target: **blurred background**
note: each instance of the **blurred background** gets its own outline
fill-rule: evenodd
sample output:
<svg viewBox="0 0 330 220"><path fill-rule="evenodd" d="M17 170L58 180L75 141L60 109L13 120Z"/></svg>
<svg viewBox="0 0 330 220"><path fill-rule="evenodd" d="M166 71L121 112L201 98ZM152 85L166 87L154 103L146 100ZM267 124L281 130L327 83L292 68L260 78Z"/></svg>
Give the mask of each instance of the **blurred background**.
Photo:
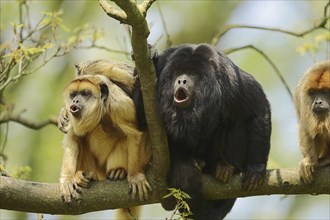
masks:
<svg viewBox="0 0 330 220"><path fill-rule="evenodd" d="M1 112L12 103L15 113L24 110L23 117L35 122L39 122L57 115L63 103L62 92L64 87L74 76L75 71L74 64L87 60L100 59L113 59L132 63L130 57L131 49L129 35L127 28L105 14L96 1L74 0L45 1L27 1L27 7L23 7L23 14L31 19L27 22L32 27L42 20L41 26L46 24L53 29L43 35L36 33L35 37L42 40L45 46L51 38L53 43L44 47L41 53L49 57L60 46L66 53L53 58L43 66L43 56L32 61L28 69L41 68L29 75L23 77L6 87L1 98L8 106L1 105ZM328 1L319 0L311 1L228 1L216 0L212 1L198 0L190 1L158 0L149 10L147 18L151 31L148 41L161 52L171 43L172 46L184 43L210 43L217 33L224 31L225 27L232 24L249 25L276 28L299 33L312 28L323 19L325 7ZM329 59L329 48L330 32L323 29L314 31L302 37L298 37L273 31L250 29L232 29L220 38L215 45L222 50L252 45L264 52L279 69L292 92L305 70L317 61ZM0 124L1 163L9 174L17 175L28 180L53 183L58 182L62 155L61 141L64 135L53 125L49 125L39 130L30 129L14 122ZM271 104L273 128L271 149L268 168L282 168L297 167L302 157L299 149L297 135L297 122L293 102L287 90L268 61L259 53L251 48L230 53L229 57L242 69L252 74L262 85ZM330 219L330 199L328 195L315 196L307 195L288 196L280 195L239 198L226 219ZM17 36L13 30L20 28L20 12L19 1L9 0L0 0L1 50L8 52L16 44ZM44 215L44 219L111 219L114 212L110 210L75 216ZM164 219L171 217L171 212L165 212L159 204L144 206L142 219ZM33 213L24 213L4 210L0 210L0 219L36 219L37 215ZM20 67L14 67L11 74L16 75ZM33 45L33 41L24 46ZM53 39L52 32L57 34ZM327 17L330 14L328 6ZM27 8L29 13L25 13Z"/></svg>

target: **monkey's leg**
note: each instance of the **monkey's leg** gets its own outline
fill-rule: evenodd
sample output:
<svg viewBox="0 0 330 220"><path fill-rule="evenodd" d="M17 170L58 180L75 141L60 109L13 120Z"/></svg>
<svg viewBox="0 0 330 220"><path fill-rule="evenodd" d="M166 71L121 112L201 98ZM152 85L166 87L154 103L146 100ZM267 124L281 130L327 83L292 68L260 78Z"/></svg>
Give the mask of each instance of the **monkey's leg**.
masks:
<svg viewBox="0 0 330 220"><path fill-rule="evenodd" d="M127 146L129 146L128 157L128 179L130 191L132 194L133 199L137 193L138 194L141 201L145 199L148 199L148 191L152 190L150 185L147 180L144 169L146 164L146 160L145 157L148 157L148 154L142 154L141 152L145 146L141 146L141 142L144 143L142 135L139 131L137 136L133 136L127 137Z"/></svg>
<svg viewBox="0 0 330 220"><path fill-rule="evenodd" d="M256 189L260 185L261 185L265 178L266 168L268 159L268 155L270 150L271 123L270 118L271 118L269 110L265 110L265 112L261 113L257 116L249 120L246 124L246 129L247 135L246 137L248 141L247 150L247 162L245 170L243 176L243 189L248 191L252 191Z"/></svg>
<svg viewBox="0 0 330 220"><path fill-rule="evenodd" d="M79 186L84 188L88 188L91 181L96 180L98 180L98 176L96 174L98 169L96 168L98 167L96 163L97 163L94 157L93 156L86 147L81 147L83 148L80 148L77 170L74 176L74 180L78 185Z"/></svg>
<svg viewBox="0 0 330 220"><path fill-rule="evenodd" d="M106 172L106 176L110 181L120 180L124 179L127 175L127 146L125 145L119 140L116 145L115 147L111 152L107 159Z"/></svg>
<svg viewBox="0 0 330 220"><path fill-rule="evenodd" d="M216 168L215 175L217 179L224 183L228 183L228 182L231 178L234 172L234 168L235 169L232 165L228 164L226 164L218 163Z"/></svg>

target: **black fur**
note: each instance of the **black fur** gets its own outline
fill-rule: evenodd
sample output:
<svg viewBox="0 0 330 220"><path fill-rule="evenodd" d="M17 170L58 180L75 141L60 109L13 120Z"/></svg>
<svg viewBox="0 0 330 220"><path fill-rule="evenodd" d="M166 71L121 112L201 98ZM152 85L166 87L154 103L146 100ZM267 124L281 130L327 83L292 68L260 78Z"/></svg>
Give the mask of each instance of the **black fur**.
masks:
<svg viewBox="0 0 330 220"><path fill-rule="evenodd" d="M217 165L230 165L234 167L234 173L245 172L243 187L249 189L249 187L256 188L257 182L264 174L270 148L271 116L269 103L259 83L249 74L238 68L230 59L213 47L205 44L199 45L184 45L166 50L158 59L156 63L156 70L158 79L157 86L157 93L158 109L167 131L169 142L171 165L168 177L170 187L180 188L190 194L193 200L187 200L196 219L223 219L233 206L236 199L209 201L204 200L202 196L202 190L201 173L216 175ZM181 74L185 74L194 79L194 94L192 102L188 108L181 109L175 106L173 97L174 93L173 88L174 80ZM173 209L175 204L174 199L167 199L162 203L165 209ZM195 165L196 160L205 161L205 168L201 171Z"/></svg>
<svg viewBox="0 0 330 220"><path fill-rule="evenodd" d="M170 156L170 170L168 176L169 187L179 188L188 193L192 199L187 201L193 213L192 219L215 220L223 219L233 206L237 198L208 201L202 198L202 181L201 177L203 173L215 176L220 180L226 182L217 171L217 166L231 166L234 173L244 172L242 185L244 189L255 189L263 179L270 149L271 119L270 105L259 83L249 74L240 69L227 57L212 46L206 44L192 45L187 44L168 49L158 57L156 52L152 57L155 64L157 76L157 103L159 113L164 122L168 136ZM192 100L187 108L179 108L174 102L174 88L175 81L182 73L194 81ZM140 129L147 129L144 113L142 96L138 80L133 93L133 99L137 108L137 112ZM163 207L168 210L174 209L176 202L174 198L169 198L162 201Z"/></svg>

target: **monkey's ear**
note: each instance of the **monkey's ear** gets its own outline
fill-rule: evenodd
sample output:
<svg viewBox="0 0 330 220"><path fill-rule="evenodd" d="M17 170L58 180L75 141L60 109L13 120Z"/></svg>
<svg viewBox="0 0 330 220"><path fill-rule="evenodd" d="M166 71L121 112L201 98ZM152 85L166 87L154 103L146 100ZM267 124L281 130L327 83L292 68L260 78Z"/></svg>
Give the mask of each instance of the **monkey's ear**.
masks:
<svg viewBox="0 0 330 220"><path fill-rule="evenodd" d="M101 101L102 99L104 103L105 103L109 95L109 90L108 86L104 83L100 83L99 86L100 86L101 96Z"/></svg>

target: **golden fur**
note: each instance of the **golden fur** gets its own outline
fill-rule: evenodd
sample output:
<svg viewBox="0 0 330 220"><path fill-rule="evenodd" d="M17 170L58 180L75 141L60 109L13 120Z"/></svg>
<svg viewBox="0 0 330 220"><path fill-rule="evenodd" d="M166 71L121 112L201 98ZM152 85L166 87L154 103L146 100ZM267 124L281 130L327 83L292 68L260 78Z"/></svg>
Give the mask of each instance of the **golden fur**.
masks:
<svg viewBox="0 0 330 220"><path fill-rule="evenodd" d="M311 90L312 91L316 92L324 90L328 92L330 97L330 61L324 61L318 63L313 66L303 75L296 88L294 98L296 110L298 116L299 128L299 141L301 150L304 158L300 164L300 173L305 183L309 183L313 181L312 173L314 172L315 167L327 165L330 163L330 115L329 111L321 117L313 113L312 108L313 101L310 95Z"/></svg>
<svg viewBox="0 0 330 220"><path fill-rule="evenodd" d="M127 173L127 177L133 196L138 193L141 200L147 197L148 192L151 188L146 178L144 170L151 158L151 148L148 133L139 131L137 125L135 107L132 99L120 88L110 80L112 76L131 87L130 83L132 75L126 80L112 72L108 72L107 77L100 75L87 75L77 76L64 90L65 107L61 111L59 119L59 127L67 133L64 138L63 143L64 153L60 180L61 192L63 197L66 202L70 202L79 197L80 187L88 187L88 184L91 179L97 179L101 180L107 178L111 180L116 180L125 178ZM77 117L70 113L70 107L72 103L72 99L71 94L78 93L82 91L90 91L92 95L83 105L81 116ZM102 100L101 96L100 83L105 83L109 91L106 101ZM120 218L128 218L124 211L120 211ZM63 123L64 120L67 124Z"/></svg>

